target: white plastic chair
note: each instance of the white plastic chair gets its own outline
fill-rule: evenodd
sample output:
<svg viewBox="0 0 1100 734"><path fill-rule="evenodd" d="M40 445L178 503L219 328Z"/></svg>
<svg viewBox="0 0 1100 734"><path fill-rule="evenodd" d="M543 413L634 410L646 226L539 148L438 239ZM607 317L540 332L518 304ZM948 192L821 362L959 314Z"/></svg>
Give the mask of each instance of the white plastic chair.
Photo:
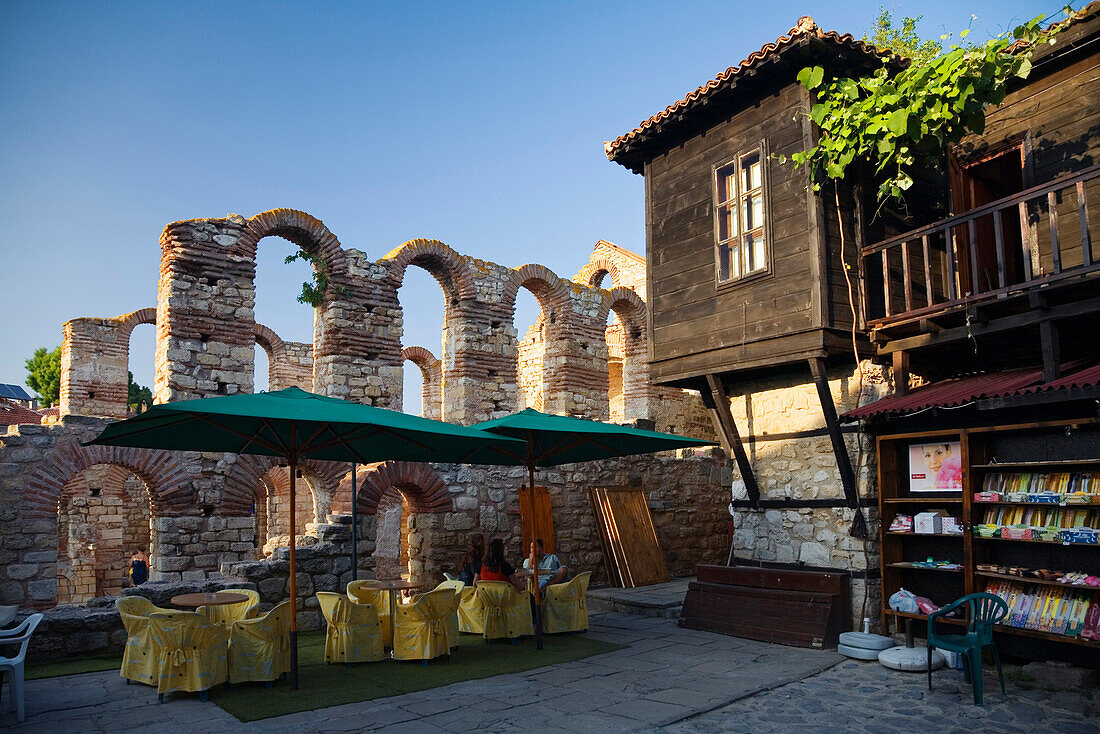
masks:
<svg viewBox="0 0 1100 734"><path fill-rule="evenodd" d="M0 674L9 671L11 693L19 722L23 722L25 718L24 691L24 662L30 639L37 626L44 617L40 612L30 616L19 625L13 629L0 632L0 647L20 644L19 653L13 657L0 657Z"/></svg>

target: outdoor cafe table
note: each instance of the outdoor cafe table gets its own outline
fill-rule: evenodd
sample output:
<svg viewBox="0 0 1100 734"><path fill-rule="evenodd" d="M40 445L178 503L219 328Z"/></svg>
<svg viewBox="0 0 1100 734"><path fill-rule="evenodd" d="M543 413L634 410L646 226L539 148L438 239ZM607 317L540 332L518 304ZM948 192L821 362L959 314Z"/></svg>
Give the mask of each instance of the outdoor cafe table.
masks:
<svg viewBox="0 0 1100 734"><path fill-rule="evenodd" d="M214 594L200 593L191 593L179 595L171 598L171 604L181 607L218 606L238 603L247 601L248 597L242 594L227 592L219 592Z"/></svg>
<svg viewBox="0 0 1100 734"><path fill-rule="evenodd" d="M410 581L400 580L393 580L389 581L377 581L371 585L371 588L385 590L389 592L389 611L392 624L396 624L396 595L398 591L405 590L410 590L420 588L419 584Z"/></svg>

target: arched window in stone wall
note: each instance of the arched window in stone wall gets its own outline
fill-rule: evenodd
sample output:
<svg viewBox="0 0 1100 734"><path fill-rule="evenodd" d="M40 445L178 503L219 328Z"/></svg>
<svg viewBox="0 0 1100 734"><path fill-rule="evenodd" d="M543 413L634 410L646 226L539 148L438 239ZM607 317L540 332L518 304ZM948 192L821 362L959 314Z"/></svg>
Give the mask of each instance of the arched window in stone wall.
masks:
<svg viewBox="0 0 1100 734"><path fill-rule="evenodd" d="M442 368L441 361L425 348L419 346L405 347L402 351L402 356L406 362L411 362L420 376L420 415L429 419L440 420L442 413ZM406 395L403 404L406 412L410 412L411 395ZM406 379L406 386L410 381Z"/></svg>
<svg viewBox="0 0 1100 734"><path fill-rule="evenodd" d="M379 578L407 576L424 585L433 585L454 565L455 544L447 513L454 512L454 503L443 480L430 464L392 461L360 466L357 474L361 547L360 559L361 571ZM333 501L334 511L350 513L350 475L340 483Z"/></svg>
<svg viewBox="0 0 1100 734"><path fill-rule="evenodd" d="M515 269L509 292L504 299L515 315L520 291L525 290L533 296L538 306L538 314L533 325L524 330L517 346L516 382L517 386L517 409L532 408L539 410L547 409L551 391L556 389L553 370L549 368L547 357L548 347L552 353L556 348L556 340L561 337L563 321L569 315L566 303L567 295L560 279L544 265L528 264Z"/></svg>
<svg viewBox="0 0 1100 734"><path fill-rule="evenodd" d="M116 418L125 418L128 413L128 373L130 369L130 345L132 333L136 326L156 323L156 308L146 308L113 318L78 318L66 322L63 327L60 396L60 414Z"/></svg>
<svg viewBox="0 0 1100 734"><path fill-rule="evenodd" d="M431 286L422 275L408 273L408 265L416 266L434 279L442 293L442 326L436 333L431 323L407 323L402 313L401 328L402 343L408 348L417 343L431 344L436 337L440 346L440 373L438 393L441 407L438 419L451 420L451 415L462 410L463 389L457 382L467 378L466 361L470 358L471 346L477 335L468 310L477 297L467 259L443 243L435 240L416 239L405 243L382 258L388 264L391 282L397 291L399 300L415 298L419 304L435 301ZM416 396L403 396L402 405L416 406ZM407 379L403 383L412 387L416 381ZM412 410L426 415L423 404L420 411Z"/></svg>
<svg viewBox="0 0 1100 734"><path fill-rule="evenodd" d="M289 528L289 497L290 469L285 466L273 466L261 477L257 487L253 515L255 519L256 545L268 556L274 547L288 544ZM296 535L306 535L308 524L318 522L318 506L315 479L311 479L309 470L298 468L299 475L296 479L294 516Z"/></svg>
<svg viewBox="0 0 1100 734"><path fill-rule="evenodd" d="M653 400L656 394L649 382L647 371L647 346L645 326L645 304L633 290L623 287L616 287L609 291L606 337L609 356L609 395L612 422L631 422L640 418L653 419Z"/></svg>
<svg viewBox="0 0 1100 734"><path fill-rule="evenodd" d="M148 485L128 468L110 464L96 464L74 475L64 486L58 502L57 604L76 604L98 596L116 595L129 585L128 571L129 559L135 551L151 554L151 524L152 512Z"/></svg>

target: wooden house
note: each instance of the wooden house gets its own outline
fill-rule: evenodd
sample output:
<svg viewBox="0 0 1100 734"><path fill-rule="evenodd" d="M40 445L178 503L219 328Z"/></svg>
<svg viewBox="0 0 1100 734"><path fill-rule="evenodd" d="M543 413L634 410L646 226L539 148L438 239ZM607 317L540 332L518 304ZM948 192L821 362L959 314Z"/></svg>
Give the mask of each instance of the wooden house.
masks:
<svg viewBox="0 0 1100 734"><path fill-rule="evenodd" d="M782 158L813 145L818 133L807 114L813 100L795 76L811 64L848 77L896 60L849 36L822 30L807 16L780 38L605 146L609 159L645 176L650 368L653 382L701 390L746 485L746 499L730 504L736 523L750 523L755 534L734 543L759 565L845 568L857 577L855 554L845 555L837 524L821 526L819 509L875 506L882 523L865 571L866 589L881 580L882 599L902 585L943 604L972 591L997 590L1002 569L1057 569L1100 574L1100 552L1084 531L1064 541L1051 526L1018 540L1014 529L1002 534L989 507L1021 508L1029 496L980 493L989 486L1026 480L1047 486L1096 486L1083 528L1100 527L1100 263L1093 243L1100 218L1100 3L1094 2L1062 24L1054 42L1035 51L1030 76L1013 83L1003 103L986 111L986 128L949 151L943 171L924 174L906 219L868 209L855 180L837 191L812 191L805 171ZM821 426L763 432L751 401L762 390L796 392L812 383L820 402ZM1012 643L1029 655L1095 660L1100 640L1037 625L1004 628ZM869 403L845 404L834 392L865 356L877 364L892 394ZM917 490L915 456L923 446L946 446L959 470L948 487ZM893 520L933 509L957 517L965 533L924 538L888 529ZM757 540L790 533L793 516L815 525L800 545L825 545L828 554L796 552L794 565ZM809 441L828 435L836 466L811 480L790 467L814 463ZM854 432L873 445L874 477L864 497L855 490L863 459L852 460ZM835 475L845 496L802 498L790 489L790 475L796 483L829 483ZM1086 595L1100 605L1100 594L1050 582L1044 594ZM882 602L883 626L902 621ZM787 476L787 491L757 477ZM930 570L917 564L929 556L947 564ZM730 408L740 399L749 404L740 418ZM787 414L789 405L772 400L766 407Z"/></svg>

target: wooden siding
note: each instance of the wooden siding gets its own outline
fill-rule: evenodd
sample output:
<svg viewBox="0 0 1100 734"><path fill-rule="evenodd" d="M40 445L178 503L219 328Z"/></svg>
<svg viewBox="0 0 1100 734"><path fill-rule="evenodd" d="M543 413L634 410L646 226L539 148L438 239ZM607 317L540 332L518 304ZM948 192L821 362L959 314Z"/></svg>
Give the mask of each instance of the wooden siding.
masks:
<svg viewBox="0 0 1100 734"><path fill-rule="evenodd" d="M794 83L678 147L654 159L646 166L648 223L647 252L651 322L652 377L660 382L777 360L822 348L822 336L807 333L822 326L821 295L816 286L817 231L808 212L808 180L804 170L776 158L805 148L805 130L798 116L808 109L801 86ZM739 283L717 285L715 274L712 168L730 161L737 153L756 146L763 139L767 146L766 176L771 272Z"/></svg>

